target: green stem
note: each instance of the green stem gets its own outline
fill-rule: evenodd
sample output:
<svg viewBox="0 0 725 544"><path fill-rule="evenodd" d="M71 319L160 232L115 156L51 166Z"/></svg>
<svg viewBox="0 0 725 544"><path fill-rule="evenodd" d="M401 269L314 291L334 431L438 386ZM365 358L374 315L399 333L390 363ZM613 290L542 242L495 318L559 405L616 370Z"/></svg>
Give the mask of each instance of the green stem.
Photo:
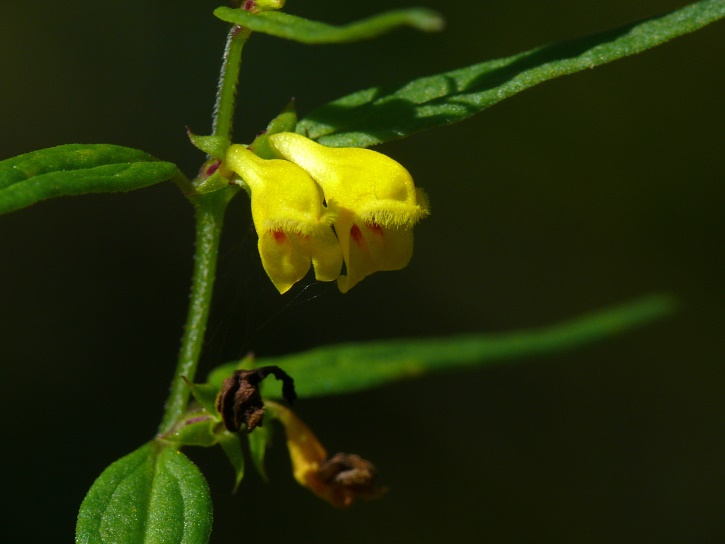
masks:
<svg viewBox="0 0 725 544"><path fill-rule="evenodd" d="M226 207L230 199L230 193L226 191L219 191L194 199L196 223L196 243L194 265L188 314L177 365L159 432L161 434L168 432L185 412L190 396L190 390L184 379L192 382L195 377L203 344L212 297L215 278L219 244Z"/></svg>
<svg viewBox="0 0 725 544"><path fill-rule="evenodd" d="M237 87L239 78L243 47L252 32L244 27L233 26L228 34L220 76L215 107L213 117L213 135L231 140L233 121L236 101Z"/></svg>
<svg viewBox="0 0 725 544"><path fill-rule="evenodd" d="M190 389L185 381L193 382L197 371L205 335L215 280L219 244L226 206L236 192L230 188L202 195L195 194L188 190L191 184L179 178L175 181L194 205L196 222L196 246L189 307L185 329L176 369L158 434L164 434L170 431L185 412L190 398ZM232 129L237 88L243 48L251 32L246 28L235 26L229 32L225 49L213 119L213 135L230 140Z"/></svg>

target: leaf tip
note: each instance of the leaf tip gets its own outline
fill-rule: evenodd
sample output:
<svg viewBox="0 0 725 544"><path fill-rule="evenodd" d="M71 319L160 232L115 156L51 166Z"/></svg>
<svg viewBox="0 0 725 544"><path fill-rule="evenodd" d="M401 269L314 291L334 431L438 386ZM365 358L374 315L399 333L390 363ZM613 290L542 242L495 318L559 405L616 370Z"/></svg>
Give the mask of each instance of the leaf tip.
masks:
<svg viewBox="0 0 725 544"><path fill-rule="evenodd" d="M416 12L411 22L413 27L419 30L427 32L437 32L442 31L445 27L445 20L441 14L432 10L422 9Z"/></svg>

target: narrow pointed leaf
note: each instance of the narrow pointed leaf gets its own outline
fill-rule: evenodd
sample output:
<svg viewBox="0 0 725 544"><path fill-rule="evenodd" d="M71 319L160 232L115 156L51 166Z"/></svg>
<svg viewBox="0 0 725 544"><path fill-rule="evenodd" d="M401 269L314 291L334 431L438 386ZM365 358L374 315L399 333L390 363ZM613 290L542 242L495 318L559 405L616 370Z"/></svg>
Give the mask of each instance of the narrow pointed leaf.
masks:
<svg viewBox="0 0 725 544"><path fill-rule="evenodd" d="M702 0L670 13L599 34L541 47L506 58L484 62L464 68L412 81L399 87L376 87L360 91L334 101L314 111L299 121L296 131L330 147L365 147L404 137L419 131L460 121L524 90L554 78L599 66L662 44L678 36L697 30L725 16L725 0Z"/></svg>
<svg viewBox="0 0 725 544"><path fill-rule="evenodd" d="M243 478L245 469L245 459L241 443L241 439L239 433L232 433L225 430L219 434L219 443L233 467L235 474L235 483L232 491L236 492Z"/></svg>
<svg viewBox="0 0 725 544"><path fill-rule="evenodd" d="M76 544L162 544L167 543L204 544L208 542L211 529L212 508L208 485L197 467L183 454L172 447L165 447L158 443L151 442L117 461L107 468L92 486L81 506L76 531Z"/></svg>
<svg viewBox="0 0 725 544"><path fill-rule="evenodd" d="M252 432L248 434L249 449L253 464L263 479L267 481L268 479L265 467L264 460L268 443L270 443L272 428L269 424L264 426L256 427Z"/></svg>
<svg viewBox="0 0 725 544"><path fill-rule="evenodd" d="M278 365L294 378L297 392L300 398L350 393L427 375L432 373L513 363L520 359L565 351L609 338L667 315L674 309L672 300L664 296L653 296L571 321L544 328L497 334L476 334L450 337L383 341L360 344L347 344L333 345L283 357L257 359L255 365ZM279 384L264 383L264 396L278 399L281 395Z"/></svg>
<svg viewBox="0 0 725 544"><path fill-rule="evenodd" d="M173 163L160 161L140 150L107 144L69 144L35 151L0 161L0 214L13 211L53 197L110 192L123 192L146 187L172 178L180 173Z"/></svg>
<svg viewBox="0 0 725 544"><path fill-rule="evenodd" d="M218 388L210 386L207 384L196 384L188 383L189 387L194 398L208 413L214 415L215 417L219 415L216 408L216 398L219 392Z"/></svg>
<svg viewBox="0 0 725 544"><path fill-rule="evenodd" d="M214 12L215 16L226 22L246 27L254 31L308 44L324 44L350 42L373 38L401 26L407 26L423 31L433 31L442 30L444 20L436 13L430 10L418 8L405 9L389 11L363 20L341 26L335 26L320 22L310 20L276 11L265 11L257 13L226 7L219 7Z"/></svg>

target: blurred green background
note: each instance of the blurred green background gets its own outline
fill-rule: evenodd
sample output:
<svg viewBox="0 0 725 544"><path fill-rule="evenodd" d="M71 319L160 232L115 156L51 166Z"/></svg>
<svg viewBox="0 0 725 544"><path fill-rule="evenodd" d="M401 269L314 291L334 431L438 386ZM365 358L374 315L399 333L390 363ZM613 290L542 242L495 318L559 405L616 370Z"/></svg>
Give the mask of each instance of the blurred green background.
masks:
<svg viewBox="0 0 725 544"><path fill-rule="evenodd" d="M371 276L343 297L330 285L305 284L281 298L261 271L246 199L242 194L230 209L202 375L213 366L254 350L259 356L282 354L338 341L502 331L544 325L657 291L673 292L682 302L673 319L583 350L499 368L407 383L345 398L301 400L296 409L331 451L355 452L375 462L391 491L386 498L338 513L293 482L282 443L269 452L269 485L250 470L237 495L231 496L232 471L219 451L188 450L209 478L215 502L214 542L309 542L704 543L725 541L725 466L722 280L725 95L725 26L720 23L639 56L542 85L506 101L468 121L378 148L406 165L431 198L433 214L416 228L416 255L407 270ZM175 362L187 298L193 242L192 209L171 184L126 194L53 200L0 218L0 304L3 418L4 542L69 542L78 508L86 491L105 466L154 436ZM38 4L5 1L0 9L0 158L63 143L106 142L142 148L194 174L204 157L187 142L184 126L207 133L226 27L210 15L216 3L129 0L111 3L77 0ZM245 49L236 138L247 142L295 95L301 115L334 98L374 84L395 83L609 28L686 5L685 1L467 0L449 3L417 2L443 11L449 24L444 34L422 35L406 29L374 42L337 46L304 46L256 35ZM288 12L339 23L412 2L288 1Z"/></svg>

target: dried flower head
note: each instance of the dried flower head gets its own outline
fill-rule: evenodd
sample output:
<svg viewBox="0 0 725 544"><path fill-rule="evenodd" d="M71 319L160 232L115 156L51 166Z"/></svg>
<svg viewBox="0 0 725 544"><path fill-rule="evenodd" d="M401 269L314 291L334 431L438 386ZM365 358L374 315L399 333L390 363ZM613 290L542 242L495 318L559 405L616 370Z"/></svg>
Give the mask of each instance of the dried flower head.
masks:
<svg viewBox="0 0 725 544"><path fill-rule="evenodd" d="M268 405L285 429L290 457L292 464L294 477L300 484L306 487L335 507L340 508L349 507L357 498L370 499L382 496L388 490L375 486L376 469L373 464L357 455L340 453L328 458L326 450L308 427L290 410L276 403L269 402Z"/></svg>
<svg viewBox="0 0 725 544"><path fill-rule="evenodd" d="M296 398L293 379L277 366L266 366L251 370L237 370L230 377L225 379L216 401L216 407L221 416L226 429L233 433L244 426L247 432L251 432L255 427L262 425L265 409L260 390L259 385L270 373L283 382L283 398L292 404Z"/></svg>

